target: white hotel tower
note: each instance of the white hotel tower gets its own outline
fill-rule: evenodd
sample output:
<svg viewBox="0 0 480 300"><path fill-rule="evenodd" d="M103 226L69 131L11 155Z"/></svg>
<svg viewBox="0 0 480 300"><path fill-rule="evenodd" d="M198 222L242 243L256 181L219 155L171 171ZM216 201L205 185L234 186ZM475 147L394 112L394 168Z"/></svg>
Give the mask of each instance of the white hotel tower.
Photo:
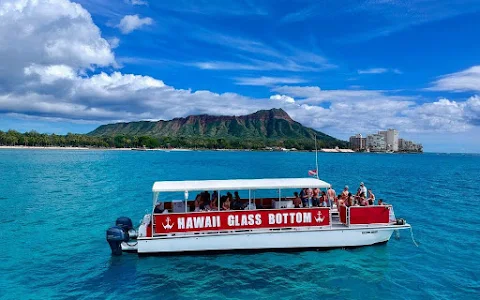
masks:
<svg viewBox="0 0 480 300"><path fill-rule="evenodd" d="M384 135L386 144L386 150L398 151L399 150L398 137L399 135L397 130L393 129L389 129L386 131L379 131L379 135L380 134Z"/></svg>

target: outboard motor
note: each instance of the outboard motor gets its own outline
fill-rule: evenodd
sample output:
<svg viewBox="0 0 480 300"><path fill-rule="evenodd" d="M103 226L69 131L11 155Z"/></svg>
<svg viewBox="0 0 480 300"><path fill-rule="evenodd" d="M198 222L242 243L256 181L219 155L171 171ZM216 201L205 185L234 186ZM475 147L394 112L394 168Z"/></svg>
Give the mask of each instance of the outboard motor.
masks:
<svg viewBox="0 0 480 300"><path fill-rule="evenodd" d="M121 227L123 230L126 236L125 242L128 242L129 240L137 238L137 233L135 229L133 228L133 224L130 218L126 217L118 217L116 221L116 226Z"/></svg>
<svg viewBox="0 0 480 300"><path fill-rule="evenodd" d="M112 255L122 255L122 249L121 245L124 240L125 242L126 236L122 228L118 226L114 226L114 227L109 228L106 233L106 237L107 241L108 242L112 252Z"/></svg>
<svg viewBox="0 0 480 300"><path fill-rule="evenodd" d="M122 242L127 242L132 238L137 238L137 233L133 228L133 224L130 218L126 217L119 217L116 221L115 226L110 228L107 230L106 239L110 246L113 255L122 255Z"/></svg>

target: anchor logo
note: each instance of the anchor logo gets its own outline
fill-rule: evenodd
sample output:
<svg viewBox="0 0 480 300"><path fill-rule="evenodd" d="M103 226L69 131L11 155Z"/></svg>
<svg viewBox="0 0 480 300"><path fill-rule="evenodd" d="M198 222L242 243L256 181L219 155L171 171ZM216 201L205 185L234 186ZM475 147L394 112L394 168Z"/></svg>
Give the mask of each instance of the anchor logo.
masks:
<svg viewBox="0 0 480 300"><path fill-rule="evenodd" d="M166 219L167 223L166 225L162 223L162 227L163 226L165 230L169 230L173 228L174 224L175 223L170 224L170 219L171 221L170 217L167 217Z"/></svg>
<svg viewBox="0 0 480 300"><path fill-rule="evenodd" d="M319 216L317 217L315 217L316 222L319 223L320 223L324 221L325 217L323 217L321 212L319 211L317 215Z"/></svg>

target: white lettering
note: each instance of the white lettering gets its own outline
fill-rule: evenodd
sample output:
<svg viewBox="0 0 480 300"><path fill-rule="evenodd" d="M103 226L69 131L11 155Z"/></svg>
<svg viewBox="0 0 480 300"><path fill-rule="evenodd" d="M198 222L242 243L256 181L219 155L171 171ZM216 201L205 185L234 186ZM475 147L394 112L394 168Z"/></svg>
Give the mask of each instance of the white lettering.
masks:
<svg viewBox="0 0 480 300"><path fill-rule="evenodd" d="M177 228L180 229L185 229L185 218L183 217L179 217L181 218L177 218Z"/></svg>
<svg viewBox="0 0 480 300"><path fill-rule="evenodd" d="M292 225L295 221L295 213L289 213L290 217L290 223L292 223Z"/></svg>
<svg viewBox="0 0 480 300"><path fill-rule="evenodd" d="M302 221L302 213L298 212L297 214L296 212L296 221L297 223L301 223Z"/></svg>
<svg viewBox="0 0 480 300"><path fill-rule="evenodd" d="M304 212L303 215L303 223L311 223L312 221L312 216L310 212Z"/></svg>
<svg viewBox="0 0 480 300"><path fill-rule="evenodd" d="M217 222L216 221L216 226L220 227L221 226L220 217L221 216L216 216Z"/></svg>
<svg viewBox="0 0 480 300"><path fill-rule="evenodd" d="M284 213L282 214L283 216L283 222L284 224L288 224L288 213Z"/></svg>
<svg viewBox="0 0 480 300"><path fill-rule="evenodd" d="M201 217L195 217L193 221L194 223L194 227L197 228L203 228L204 226L204 218L203 216Z"/></svg>
<svg viewBox="0 0 480 300"><path fill-rule="evenodd" d="M260 214L256 214L255 217L255 225L261 225L262 223L261 216Z"/></svg>
<svg viewBox="0 0 480 300"><path fill-rule="evenodd" d="M281 224L282 222L282 215L281 213L277 213L275 219L277 224Z"/></svg>
<svg viewBox="0 0 480 300"><path fill-rule="evenodd" d="M186 229L190 229L193 228L193 224L192 219L193 218L189 217L187 219L186 225Z"/></svg>
<svg viewBox="0 0 480 300"><path fill-rule="evenodd" d="M227 219L228 226L234 226L235 224L234 216L233 215L229 215Z"/></svg>
<svg viewBox="0 0 480 300"><path fill-rule="evenodd" d="M269 215L269 222L270 226L271 224L275 224L275 215L271 213Z"/></svg>
<svg viewBox="0 0 480 300"><path fill-rule="evenodd" d="M205 219L205 226L206 228L211 227L212 227L212 220L210 216L207 216Z"/></svg>
<svg viewBox="0 0 480 300"><path fill-rule="evenodd" d="M241 218L241 226L245 226L248 225L248 220L247 215L242 215Z"/></svg>
<svg viewBox="0 0 480 300"><path fill-rule="evenodd" d="M254 225L255 221L255 219L254 221L255 216L251 214L249 214L248 217L248 225Z"/></svg>

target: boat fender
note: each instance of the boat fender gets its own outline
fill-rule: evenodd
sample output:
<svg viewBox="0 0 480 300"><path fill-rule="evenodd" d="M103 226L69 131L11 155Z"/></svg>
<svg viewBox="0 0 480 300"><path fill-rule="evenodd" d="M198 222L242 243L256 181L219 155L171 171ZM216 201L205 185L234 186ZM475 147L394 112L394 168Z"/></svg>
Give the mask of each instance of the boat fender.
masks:
<svg viewBox="0 0 480 300"><path fill-rule="evenodd" d="M143 224L148 225L150 224L151 220L151 216L150 214L146 214L143 219L142 222Z"/></svg>
<svg viewBox="0 0 480 300"><path fill-rule="evenodd" d="M394 224L399 225L405 225L406 223L406 221L404 219L400 218L398 219L396 219L396 223Z"/></svg>
<svg viewBox="0 0 480 300"><path fill-rule="evenodd" d="M116 226L109 228L106 232L106 239L109 244L110 247L112 252L112 255L122 255L122 249L121 245L122 243L126 238L126 236L122 228L118 226Z"/></svg>

